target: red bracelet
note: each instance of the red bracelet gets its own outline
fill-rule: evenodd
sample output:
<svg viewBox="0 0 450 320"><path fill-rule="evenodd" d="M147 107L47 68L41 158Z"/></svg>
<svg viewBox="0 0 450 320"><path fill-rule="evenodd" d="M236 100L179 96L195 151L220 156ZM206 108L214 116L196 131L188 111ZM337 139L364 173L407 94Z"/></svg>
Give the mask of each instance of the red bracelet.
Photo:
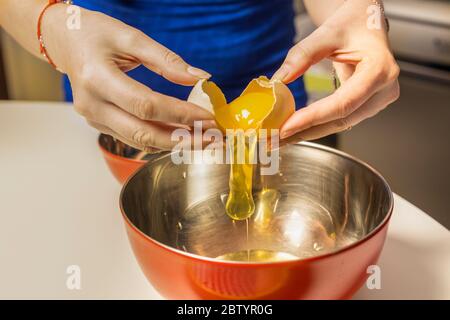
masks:
<svg viewBox="0 0 450 320"><path fill-rule="evenodd" d="M37 37L39 42L40 48L40 52L47 60L49 64L59 71L60 71L49 55L47 51L43 40L42 29L41 30L42 19L47 9L51 6L58 3L63 2L67 4L72 4L72 1L54 0L49 0L48 4L44 7L40 14L38 18L37 27Z"/></svg>

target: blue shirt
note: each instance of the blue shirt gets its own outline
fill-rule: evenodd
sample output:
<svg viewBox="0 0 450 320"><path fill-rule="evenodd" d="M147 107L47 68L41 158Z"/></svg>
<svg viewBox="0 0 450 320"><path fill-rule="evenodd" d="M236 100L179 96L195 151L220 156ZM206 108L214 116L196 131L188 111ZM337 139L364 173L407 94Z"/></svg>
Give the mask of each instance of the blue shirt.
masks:
<svg viewBox="0 0 450 320"><path fill-rule="evenodd" d="M295 34L293 0L82 0L74 2L87 9L99 11L116 18L142 31L155 40L174 51L190 64L205 70L213 75L212 79L223 91L228 101L238 97L250 80L261 75L271 76L281 64L293 42ZM191 88L178 85L170 82L141 66L128 74L156 91L183 99L187 98ZM298 109L307 103L302 78L290 84ZM66 100L72 100L70 85L66 77L65 82Z"/></svg>

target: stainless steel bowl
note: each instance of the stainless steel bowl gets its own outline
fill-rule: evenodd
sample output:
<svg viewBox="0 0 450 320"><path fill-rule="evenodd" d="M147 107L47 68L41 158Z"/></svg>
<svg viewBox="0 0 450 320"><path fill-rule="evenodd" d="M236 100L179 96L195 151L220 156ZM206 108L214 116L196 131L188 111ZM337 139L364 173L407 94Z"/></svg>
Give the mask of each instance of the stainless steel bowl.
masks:
<svg viewBox="0 0 450 320"><path fill-rule="evenodd" d="M220 261L220 269L224 264L232 269L243 265L256 272L270 272L265 266L272 266L274 272L284 271L295 279L306 277L299 268L308 268L308 277L317 282L319 277L329 279L329 286L343 286L339 289L330 289L320 282L321 290L300 294L302 288L279 288L281 294L270 298L320 297L347 297L358 288L365 277L365 270L370 263L375 263L383 244L388 221L393 207L392 193L386 181L373 169L355 158L333 149L310 143L302 143L280 148L280 169L278 174L264 177L254 174L254 196L257 209L249 221L233 221L226 215L224 203L228 192L229 165L205 164L177 165L172 162L169 154L149 161L124 186L121 197L121 205L132 244L141 266L149 279L165 296L179 298L193 298L206 297L198 293L192 295L192 287L196 287L196 282L180 279L178 273L186 273L187 264L204 265L201 273L217 266L217 257L234 252L268 250L295 257L290 261L260 263ZM207 280L208 292L228 281L216 277L221 269ZM169 284L171 279L178 279L175 285L184 286L186 291L173 293L174 289ZM337 280L341 277L343 282L348 271L348 288ZM222 293L217 293L207 297L223 298ZM254 298L243 293L239 298ZM272 275L265 274L263 278L267 279ZM314 274L314 270L319 270L319 276ZM324 275L325 269L332 274Z"/></svg>
<svg viewBox="0 0 450 320"><path fill-rule="evenodd" d="M213 258L226 254L246 250L268 250L290 254L301 259L337 252L365 238L386 221L392 210L393 198L388 184L377 172L357 159L333 149L309 143L303 143L280 148L280 172L275 175L261 177L255 174L254 195L257 206L256 213L247 221L233 221L225 214L224 201L228 192L229 166L200 164L175 165L168 154L150 162L131 178L124 188L121 199L123 210L129 222L148 237L183 254L198 255L202 257ZM263 183L269 188L264 190Z"/></svg>

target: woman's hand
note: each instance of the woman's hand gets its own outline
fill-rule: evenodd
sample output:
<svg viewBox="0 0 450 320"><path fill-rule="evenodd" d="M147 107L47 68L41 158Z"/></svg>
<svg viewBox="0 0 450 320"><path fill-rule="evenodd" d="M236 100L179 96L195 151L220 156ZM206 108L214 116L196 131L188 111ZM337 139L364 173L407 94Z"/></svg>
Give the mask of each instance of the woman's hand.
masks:
<svg viewBox="0 0 450 320"><path fill-rule="evenodd" d="M69 76L73 92L75 110L87 119L88 123L102 132L109 134L134 147L144 150L149 150L153 147L169 149L179 141L171 141L171 133L178 126L191 126L195 120L205 120L212 119L212 115L196 105L158 93L129 77L124 73L142 64L172 82L184 85L193 85L201 78L210 78L209 74L199 69L189 66L182 58L136 29L103 14L86 10L81 11L81 27L78 31L65 28L67 15L65 5L54 5L47 10L43 22L43 34L48 53L57 66Z"/></svg>
<svg viewBox="0 0 450 320"><path fill-rule="evenodd" d="M287 83L291 82L303 74L312 65L325 58L332 60L341 85L334 93L327 97L317 101L293 114L284 124L281 129L280 135L282 139L289 137L294 140L311 140L349 129L363 120L373 116L383 109L399 97L399 86L398 81L399 69L390 50L383 20L380 21L381 29L369 29L367 25L368 14L366 13L369 5L374 5L372 1L349 0L344 3L314 32L290 50L283 64L273 77Z"/></svg>

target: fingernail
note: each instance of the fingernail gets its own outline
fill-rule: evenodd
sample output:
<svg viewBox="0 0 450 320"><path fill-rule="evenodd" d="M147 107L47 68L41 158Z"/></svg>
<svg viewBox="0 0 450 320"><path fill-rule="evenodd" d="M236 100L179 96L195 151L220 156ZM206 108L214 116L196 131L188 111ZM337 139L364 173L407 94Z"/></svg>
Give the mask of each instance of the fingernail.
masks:
<svg viewBox="0 0 450 320"><path fill-rule="evenodd" d="M194 76L199 78L202 79L209 79L211 76L211 74L210 74L205 71L195 67L190 66L187 68L187 72Z"/></svg>
<svg viewBox="0 0 450 320"><path fill-rule="evenodd" d="M271 80L278 80L282 81L288 76L289 72L288 68L284 65L278 69L272 77Z"/></svg>

